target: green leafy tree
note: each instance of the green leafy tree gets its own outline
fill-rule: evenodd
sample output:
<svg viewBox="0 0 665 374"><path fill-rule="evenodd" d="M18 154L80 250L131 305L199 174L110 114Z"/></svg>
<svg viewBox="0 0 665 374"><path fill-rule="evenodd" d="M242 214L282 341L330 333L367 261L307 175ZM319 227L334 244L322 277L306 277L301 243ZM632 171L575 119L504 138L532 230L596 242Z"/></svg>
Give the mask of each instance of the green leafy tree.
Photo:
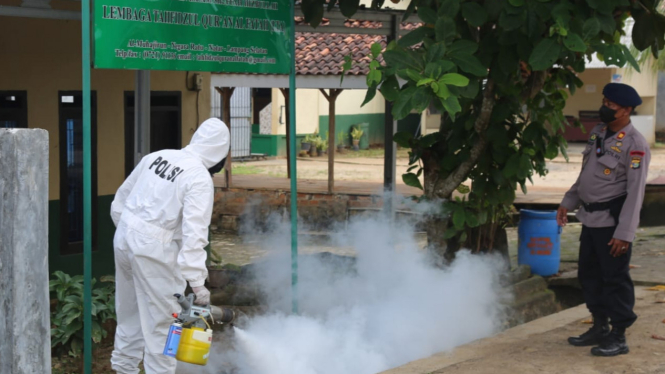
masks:
<svg viewBox="0 0 665 374"><path fill-rule="evenodd" d="M649 49L656 57L665 40L665 18L656 10L661 0L411 0L403 20L416 13L423 23L383 50L379 44L372 47L366 103L379 91L392 105L392 113L398 120L413 112L421 112L431 105L443 113L438 132L417 138L405 133L397 133L394 140L401 146L410 148L410 170L402 177L406 183L423 189L425 199L446 201L447 214L432 218L427 228L430 247L449 256L462 246L482 250L493 248L497 229L502 225L515 198L517 187L526 193L527 183L535 175L546 175L546 160L565 152L566 143L561 134L567 124L563 111L568 96L583 84L577 75L585 70L585 62L596 52L609 65L639 67L628 48L620 43L626 19L634 17L633 42L640 51ZM302 6L307 21L316 27L323 14L323 0L304 0ZM344 15L351 17L357 8L358 1L332 0L327 4L330 8L338 2ZM452 199L455 190L463 192L463 198ZM373 7L381 7L383 0L374 0ZM424 186L418 181L424 174Z"/></svg>
<svg viewBox="0 0 665 374"><path fill-rule="evenodd" d="M632 54L635 58L642 69L646 69L650 71L654 74L656 74L660 71L665 71L665 54L658 54L657 58L653 58L653 54L648 49L644 50L640 50L633 44L631 44L630 49ZM658 6L658 9L661 14L665 14L665 3L661 2ZM635 68L628 70L629 75L633 73Z"/></svg>

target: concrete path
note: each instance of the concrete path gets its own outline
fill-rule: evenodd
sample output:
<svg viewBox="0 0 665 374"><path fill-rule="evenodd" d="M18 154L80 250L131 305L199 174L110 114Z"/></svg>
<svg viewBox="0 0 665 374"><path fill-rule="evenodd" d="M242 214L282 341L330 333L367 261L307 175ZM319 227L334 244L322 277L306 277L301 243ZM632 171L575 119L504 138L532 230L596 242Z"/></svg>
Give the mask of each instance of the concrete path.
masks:
<svg viewBox="0 0 665 374"><path fill-rule="evenodd" d="M628 332L627 337L631 350L630 354L612 358L600 358L590 355L590 348L586 347L581 348L570 346L566 341L567 337L575 335L587 330L589 325L580 322L590 317L588 312L584 306L576 307L505 331L495 336L477 341L457 348L450 352L444 352L383 372L383 374L471 374L512 374L521 373L558 374L617 374L621 373L640 374L665 374L665 341L652 339L653 334L665 336L665 303L655 303L660 300L665 300L665 292L646 291L644 287L636 289L637 299L636 312L639 316L638 320Z"/></svg>
<svg viewBox="0 0 665 374"><path fill-rule="evenodd" d="M568 146L568 162L562 155L546 163L549 173L544 177L534 176L534 184L527 184L528 192L525 196L518 188L516 199L516 204L559 204L564 194L576 180L581 168L584 144L575 143ZM345 155L336 155L335 166L335 177L336 184L373 184L379 186L383 183L383 164L382 151L367 157L368 153L361 153L357 158L352 151ZM283 184L288 187L288 181L286 177L286 159L280 158L267 160L234 163L234 187L243 188L249 188L258 183L268 187L279 188ZM297 158L297 172L299 183L305 183L316 184L318 180L324 184L328 177L328 163L326 156L311 158ZM652 150L652 158L648 181L665 174L665 148L654 148ZM401 176L408 170L408 158L406 150L400 150L396 168L398 186L404 186ZM337 192L348 192L341 188ZM414 189L415 195L421 192Z"/></svg>

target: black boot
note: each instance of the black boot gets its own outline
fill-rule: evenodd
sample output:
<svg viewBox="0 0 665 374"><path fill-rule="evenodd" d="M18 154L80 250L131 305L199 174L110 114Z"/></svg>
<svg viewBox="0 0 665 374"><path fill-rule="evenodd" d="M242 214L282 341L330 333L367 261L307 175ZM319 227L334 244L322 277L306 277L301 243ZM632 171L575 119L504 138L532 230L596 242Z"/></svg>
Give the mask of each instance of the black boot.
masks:
<svg viewBox="0 0 665 374"><path fill-rule="evenodd" d="M601 342L600 346L592 348L591 351L592 355L597 356L610 357L629 353L629 348L626 343L625 332L625 328L617 328L615 327L607 337Z"/></svg>
<svg viewBox="0 0 665 374"><path fill-rule="evenodd" d="M596 345L600 344L603 339L610 334L610 330L607 317L594 317L594 325L586 332L581 335L576 337L572 337L568 338L569 344L576 346L589 346Z"/></svg>

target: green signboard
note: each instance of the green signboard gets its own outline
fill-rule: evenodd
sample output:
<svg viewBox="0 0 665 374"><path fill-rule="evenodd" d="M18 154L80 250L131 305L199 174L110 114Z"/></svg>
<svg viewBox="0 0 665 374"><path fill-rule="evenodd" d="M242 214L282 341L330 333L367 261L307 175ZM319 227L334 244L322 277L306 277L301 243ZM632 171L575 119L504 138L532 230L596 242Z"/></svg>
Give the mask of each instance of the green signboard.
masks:
<svg viewBox="0 0 665 374"><path fill-rule="evenodd" d="M94 68L158 70L176 70L245 73L289 74L290 7L294 1L284 0L94 0Z"/></svg>

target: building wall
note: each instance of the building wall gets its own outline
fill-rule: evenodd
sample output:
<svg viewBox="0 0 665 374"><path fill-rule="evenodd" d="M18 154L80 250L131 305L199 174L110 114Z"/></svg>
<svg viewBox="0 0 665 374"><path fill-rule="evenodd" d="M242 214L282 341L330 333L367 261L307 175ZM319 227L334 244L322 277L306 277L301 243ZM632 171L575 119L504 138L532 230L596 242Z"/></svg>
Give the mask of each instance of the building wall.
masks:
<svg viewBox="0 0 665 374"><path fill-rule="evenodd" d="M344 90L337 98L335 107L336 115L336 133L347 131L352 125L364 122L369 123L371 134L370 143L377 143L379 138L383 142L384 112L385 104L382 96L379 92L372 101L361 107L366 95L366 90ZM329 102L318 89L297 89L296 94L296 134L310 134L317 131L324 139L328 130ZM285 101L280 89L273 89L272 100L272 135L286 135Z"/></svg>
<svg viewBox="0 0 665 374"><path fill-rule="evenodd" d="M608 68L606 69L588 69L577 76L585 83L583 87L577 89L574 95L571 95L567 101L564 110L564 115L569 116L579 117L579 111L597 111L602 104L603 97L602 92L603 88L606 84L611 82L613 70Z"/></svg>
<svg viewBox="0 0 665 374"><path fill-rule="evenodd" d="M385 103L383 98L380 92L377 92L376 96L368 103L364 106L360 106L364 102L367 90L352 90L348 89L341 92L336 101L336 115L354 115L359 114L384 113ZM329 109L328 102L323 95L319 92L320 97L318 110L319 110L320 115L328 115Z"/></svg>
<svg viewBox="0 0 665 374"><path fill-rule="evenodd" d="M297 89L296 92L296 134L313 133L318 125L318 117L319 99L325 100L318 90ZM285 99L280 89L272 89L272 135L286 135L286 114Z"/></svg>
<svg viewBox="0 0 665 374"><path fill-rule="evenodd" d="M602 104L603 95L602 91L605 85L613 81L613 77L618 77L620 82L633 86L642 98L643 104L636 109L636 113L633 117L633 123L651 145L655 143L656 109L658 86L658 80L656 75L647 68L642 73L632 72L626 69L610 68L593 68L579 74L579 78L584 82L584 86L577 90L575 94L570 96L564 109L564 114L579 118L579 111L596 111Z"/></svg>
<svg viewBox="0 0 665 374"><path fill-rule="evenodd" d="M612 81L613 75L619 75L622 83L633 86L643 99L643 104L637 108L638 115L655 115L656 102L658 81L656 76L651 72L646 70L642 73L632 72L628 72L627 69L607 68L589 69L579 75L579 78L584 82L584 86L571 96L567 102L564 111L564 115L572 115L577 117L579 110L597 110L602 104L603 97L602 92L604 86Z"/></svg>
<svg viewBox="0 0 665 374"><path fill-rule="evenodd" d="M656 129L659 131L665 131L665 102L657 100L656 117ZM665 98L665 72L660 71L658 74L658 97Z"/></svg>
<svg viewBox="0 0 665 374"><path fill-rule="evenodd" d="M58 218L60 193L59 118L58 91L80 91L82 86L81 69L81 22L73 21L0 17L0 72L0 90L16 90L27 91L28 103L28 127L33 128L42 128L49 131L49 171L49 195L51 214L50 242L54 247L59 243ZM99 260L112 268L112 245L113 227L108 216L108 208L115 192L124 179L125 138L124 129L124 92L134 90L134 72L121 70L93 70L91 74L91 86L97 96L97 140L98 216L99 251L104 253ZM186 146L197 126L197 93L185 90L185 72L166 72L156 71L151 73L151 90L156 91L182 91L182 143ZM210 90L202 90L198 97L199 121L203 121L210 112ZM67 256L60 259L52 259L51 265L71 265L71 272L79 271L80 256ZM210 86L210 75L204 72L204 87ZM58 248L51 248L51 254L58 254Z"/></svg>
<svg viewBox="0 0 665 374"><path fill-rule="evenodd" d="M369 124L365 128L369 134L364 134L367 138L369 145L383 144L385 131L385 101L380 92L366 105L361 107L361 104L364 102L367 90L344 90L338 97L335 104L335 134L336 142L339 142L338 138L340 133L349 134L351 127L363 123ZM321 95L319 111L319 132L325 139L329 128L329 108L328 101Z"/></svg>
<svg viewBox="0 0 665 374"><path fill-rule="evenodd" d="M429 109L426 109L421 116L421 120L424 125L424 129L423 134L425 135L434 133L439 131L441 118L441 114L434 114L430 113Z"/></svg>
<svg viewBox="0 0 665 374"><path fill-rule="evenodd" d="M42 128L49 131L51 153L50 158L49 199L59 198L59 181L58 90L80 90L82 85L81 68L80 21L43 20L7 17L0 17L0 35L14 35L0 38L0 50L4 57L0 59L0 90L26 90L28 94L28 126ZM134 72L123 70L91 70L91 88L97 92L98 172L99 195L113 194L124 179L124 91L132 91L134 87ZM196 128L196 92L188 92L185 88L185 72L166 72L156 71L151 73L151 89L155 91L182 91L182 142L187 144ZM202 90L199 97L199 108L200 122L210 111L210 99L208 90ZM204 77L204 88L210 85L210 75L206 73Z"/></svg>
<svg viewBox="0 0 665 374"><path fill-rule="evenodd" d="M645 67L640 73L626 69L613 69L615 74L621 75L621 82L633 86L642 98L643 104L636 109L638 115L655 115L656 111L656 100L658 92L658 76L652 72L652 70Z"/></svg>

